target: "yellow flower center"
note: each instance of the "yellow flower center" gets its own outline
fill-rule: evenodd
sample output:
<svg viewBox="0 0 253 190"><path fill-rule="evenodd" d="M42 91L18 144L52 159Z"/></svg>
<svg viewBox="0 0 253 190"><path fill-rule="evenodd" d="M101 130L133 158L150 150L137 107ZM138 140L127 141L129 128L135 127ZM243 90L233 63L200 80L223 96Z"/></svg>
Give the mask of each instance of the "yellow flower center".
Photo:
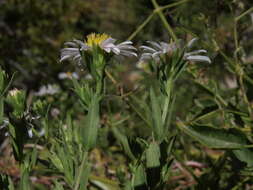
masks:
<svg viewBox="0 0 253 190"><path fill-rule="evenodd" d="M110 36L106 34L98 34L92 33L88 35L87 36L87 40L86 44L91 47L95 45L100 46L101 43L105 40L109 38L110 38Z"/></svg>

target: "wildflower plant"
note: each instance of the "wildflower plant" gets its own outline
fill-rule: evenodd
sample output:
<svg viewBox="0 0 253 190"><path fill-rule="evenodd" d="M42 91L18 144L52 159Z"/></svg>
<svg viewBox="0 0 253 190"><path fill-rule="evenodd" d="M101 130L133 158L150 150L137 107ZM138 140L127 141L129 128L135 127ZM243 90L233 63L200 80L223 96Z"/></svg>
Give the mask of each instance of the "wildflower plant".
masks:
<svg viewBox="0 0 253 190"><path fill-rule="evenodd" d="M137 162L133 162L132 169L132 188L157 189L163 189L170 170L172 148L175 141L175 134L172 133L170 125L176 96L174 91L175 83L190 62L202 62L211 63L210 57L200 54L208 52L204 49L193 51L189 51L196 39L193 39L184 46L178 41L169 43L148 41L148 46L144 45L139 48L144 52L140 56L140 58L137 64L141 64L144 68L148 69L154 74L156 81L152 82L149 92L149 98L150 104L148 104L144 101L132 96L132 100L135 105L136 106L141 108L135 108L136 112L145 122L151 129L152 133L151 139L140 139L145 144L142 155Z"/></svg>
<svg viewBox="0 0 253 190"><path fill-rule="evenodd" d="M143 189L152 190L177 189L252 189L253 154L252 143L253 114L252 50L250 36L252 29L250 0L226 1L205 3L198 1L192 5L190 0L179 0L167 5L161 5L155 0L148 2L120 2L133 9L122 10L120 3L112 3L105 5L119 9L113 14L122 13L117 23L127 22L127 26L140 22L132 17L149 14L129 37L127 41L119 42L106 34L91 34L80 40L74 39L65 43L60 53L59 64L50 65L56 60L50 58L55 57L54 48L64 37L72 35L72 26L80 26L85 30L98 30L93 23L95 17L89 17L90 24L85 24L77 18L81 16L87 18L87 14L82 13L84 9L93 12L102 5L92 2L47 2L42 6L34 1L31 8L30 2L20 4L16 2L3 3L3 42L1 65L6 71L0 70L0 145L1 155L0 164L0 189L19 190L51 189L60 190L67 189L80 190L91 189L134 190ZM23 11L30 15L41 14L43 22L41 26L29 22L29 16L19 20L17 26L26 25L27 30L15 30L16 26L8 18L13 13L22 15ZM137 64L138 70L124 72L129 65L111 66L115 58L139 57ZM138 36L137 42L151 38L159 33L163 36L170 34L171 41L163 42L148 41L138 49L139 55L131 40ZM58 19L57 26L67 29L52 41L55 32L41 35L46 27L51 28L55 23L48 20L48 16ZM65 60L75 64L77 73L59 73L57 81L55 73L59 67L65 66ZM201 43L205 49L199 48L196 37L186 43L176 35L197 36L206 40ZM105 19L100 27L117 28L114 24L115 19L107 21ZM41 80L33 80L45 76L49 84L41 87ZM125 36L133 27L123 27L123 33L118 35ZM43 62L51 66L40 71L35 66L44 67ZM9 78L8 74L17 71L18 77ZM19 43L11 43L11 36L17 37ZM153 30L154 25L159 27L158 18L164 26ZM146 11L141 13L133 12L145 7ZM110 16L102 11L99 17ZM215 11L224 9L221 15ZM125 21L124 14L129 15ZM150 5L154 7L151 13ZM131 59L133 66L135 60Z"/></svg>
<svg viewBox="0 0 253 190"><path fill-rule="evenodd" d="M74 40L64 44L69 47L61 49L61 57L60 62L67 60L72 60L75 64L79 65L83 69L87 69L88 72L92 77L94 84L89 83L83 84L74 78L73 77L74 90L78 96L80 100L81 105L83 108L84 112L88 112L88 113L85 119L84 126L82 126L80 130L80 134L79 138L82 143L83 147L83 155L78 175L75 179L75 183L72 184L75 190L82 188L86 188L86 183L81 183L81 177L91 169L87 168L84 170L85 165L89 165L87 158L89 151L96 146L98 131L100 127L100 108L104 93L104 89L105 69L113 56L138 56L135 52L136 48L133 47L131 41L127 41L117 44L116 45L116 40L105 34L91 34L87 36L86 41Z"/></svg>

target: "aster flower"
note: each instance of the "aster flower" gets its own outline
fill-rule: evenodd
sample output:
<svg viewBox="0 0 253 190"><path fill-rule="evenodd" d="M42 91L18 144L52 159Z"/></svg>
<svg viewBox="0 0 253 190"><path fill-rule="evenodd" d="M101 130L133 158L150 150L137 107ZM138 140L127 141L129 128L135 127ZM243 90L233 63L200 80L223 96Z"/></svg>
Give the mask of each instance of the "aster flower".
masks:
<svg viewBox="0 0 253 190"><path fill-rule="evenodd" d="M58 78L62 80L65 79L73 79L71 78L79 79L79 75L75 72L62 72L58 74Z"/></svg>
<svg viewBox="0 0 253 190"><path fill-rule="evenodd" d="M147 60L153 59L156 61L160 61L162 55L171 55L180 48L181 48L179 44L180 43L171 43L159 42L159 43L152 41L147 41L148 44L150 44L150 46L142 46L139 48L143 50L143 53L140 58L140 62ZM184 60L189 61L195 61L211 63L211 61L209 57L208 56L198 55L202 53L207 53L207 51L203 49L199 49L201 50L197 50L189 52L185 52L183 58ZM183 51L189 50L197 40L197 38L194 38L187 44L185 48L182 48Z"/></svg>
<svg viewBox="0 0 253 190"><path fill-rule="evenodd" d="M70 46L67 48L63 48L61 51L61 57L60 62L70 59L74 61L78 64L81 64L83 60L81 54L83 52L90 52L92 51L94 47L99 47L104 53L109 54L113 54L123 56L136 56L137 58L137 54L135 52L136 48L135 48L131 45L134 44L130 41L125 41L121 43L117 44L115 43L116 39L112 38L108 35L104 34L95 34L93 33L87 36L87 40L83 42L79 40L74 39L73 41L64 43L66 46Z"/></svg>
<svg viewBox="0 0 253 190"><path fill-rule="evenodd" d="M41 86L38 92L35 93L36 96L40 96L51 95L58 93L60 91L58 86L49 84L47 85Z"/></svg>

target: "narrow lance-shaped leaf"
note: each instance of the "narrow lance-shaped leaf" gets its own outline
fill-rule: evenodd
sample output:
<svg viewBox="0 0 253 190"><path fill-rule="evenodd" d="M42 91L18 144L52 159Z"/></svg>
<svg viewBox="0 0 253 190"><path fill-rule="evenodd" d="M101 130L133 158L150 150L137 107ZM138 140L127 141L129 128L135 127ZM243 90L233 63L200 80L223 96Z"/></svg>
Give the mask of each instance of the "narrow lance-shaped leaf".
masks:
<svg viewBox="0 0 253 190"><path fill-rule="evenodd" d="M152 119L150 118L151 112L150 108L149 107L146 103L146 102L143 101L139 99L135 96L131 95L133 96L130 96L132 101L134 102L134 104L130 103L130 105L139 116L139 118L140 116L142 120L143 119L144 123L145 121L147 125L151 127L152 125Z"/></svg>
<svg viewBox="0 0 253 190"><path fill-rule="evenodd" d="M162 124L162 117L161 110L158 99L154 92L154 90L152 87L150 90L150 95L152 111L153 127L152 125L155 138L155 140L159 140L158 141L162 140L162 139L164 135L164 128Z"/></svg>
<svg viewBox="0 0 253 190"><path fill-rule="evenodd" d="M177 126L185 133L192 137L204 145L213 148L232 149L236 149L245 148L247 145L245 141L245 137L238 131L234 129L227 130L225 129L220 129L212 127L206 126L195 126L197 125L186 126L181 122L177 122Z"/></svg>
<svg viewBox="0 0 253 190"><path fill-rule="evenodd" d="M81 140L82 138L83 140L83 144L85 148L87 151L93 147L96 143L97 138L97 134L99 126L99 105L100 97L97 95L95 95L92 99L90 105L89 104L89 109L85 124L85 126L82 126Z"/></svg>
<svg viewBox="0 0 253 190"><path fill-rule="evenodd" d="M141 163L139 166L138 165L133 175L133 184L135 188L139 188L137 187L141 188L142 186L142 188L146 186L147 182L146 179L146 175L144 167Z"/></svg>
<svg viewBox="0 0 253 190"><path fill-rule="evenodd" d="M146 151L146 163L148 168L152 168L159 167L160 165L160 159L161 153L160 155L160 150L159 146L157 142L151 142L147 150Z"/></svg>
<svg viewBox="0 0 253 190"><path fill-rule="evenodd" d="M82 172L81 177L82 175L81 179L82 179L80 184L80 188L78 189L82 190L86 190L87 188L89 176L91 169L91 164L87 162L86 163L84 170Z"/></svg>
<svg viewBox="0 0 253 190"><path fill-rule="evenodd" d="M118 128L114 127L112 127L112 131L117 140L120 142L123 147L124 150L129 157L133 160L135 160L135 158L130 148L127 137L118 130Z"/></svg>

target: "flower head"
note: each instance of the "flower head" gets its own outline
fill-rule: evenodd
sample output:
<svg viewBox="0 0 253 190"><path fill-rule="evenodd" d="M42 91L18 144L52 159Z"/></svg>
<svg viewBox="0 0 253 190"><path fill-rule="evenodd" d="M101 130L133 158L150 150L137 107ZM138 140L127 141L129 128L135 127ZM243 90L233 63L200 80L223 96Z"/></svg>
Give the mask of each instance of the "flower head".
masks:
<svg viewBox="0 0 253 190"><path fill-rule="evenodd" d="M159 42L159 43L152 41L147 41L148 44L150 44L150 46L142 46L139 48L143 50L142 56L141 54L140 60L141 62L147 60L153 59L158 62L159 61L161 60L161 56L166 55L171 55L180 48L185 51L186 51L191 48L194 43L197 39L198 38L194 38L187 44L185 48L183 48L181 47L179 43L171 43ZM207 53L207 51L202 49L198 50L197 50L190 52L185 52L183 58L188 61L199 61L211 63L211 61L209 57L201 55L198 54L203 53Z"/></svg>
<svg viewBox="0 0 253 190"><path fill-rule="evenodd" d="M92 52L94 47L98 47L99 48L106 54L110 54L112 53L116 55L127 56L136 56L137 58L137 54L135 52L136 48L135 48L131 45L134 44L130 41L126 41L118 44L115 43L116 39L110 37L109 35L105 34L98 34L92 33L87 36L85 41L84 42L79 40L74 39L73 41L65 43L66 46L70 46L67 48L63 48L61 51L61 57L60 62L65 61L63 60L71 59L80 65L83 61L81 54L81 52L88 53L88 52Z"/></svg>
<svg viewBox="0 0 253 190"><path fill-rule="evenodd" d="M62 72L58 74L58 78L62 80L65 79L73 79L71 78L79 79L79 75L75 72Z"/></svg>
<svg viewBox="0 0 253 190"><path fill-rule="evenodd" d="M58 86L49 84L47 85L41 86L38 92L35 93L36 96L40 96L51 95L58 93L60 90Z"/></svg>
<svg viewBox="0 0 253 190"><path fill-rule="evenodd" d="M15 96L21 92L21 91L15 88L11 90L10 89L9 94L11 96Z"/></svg>

